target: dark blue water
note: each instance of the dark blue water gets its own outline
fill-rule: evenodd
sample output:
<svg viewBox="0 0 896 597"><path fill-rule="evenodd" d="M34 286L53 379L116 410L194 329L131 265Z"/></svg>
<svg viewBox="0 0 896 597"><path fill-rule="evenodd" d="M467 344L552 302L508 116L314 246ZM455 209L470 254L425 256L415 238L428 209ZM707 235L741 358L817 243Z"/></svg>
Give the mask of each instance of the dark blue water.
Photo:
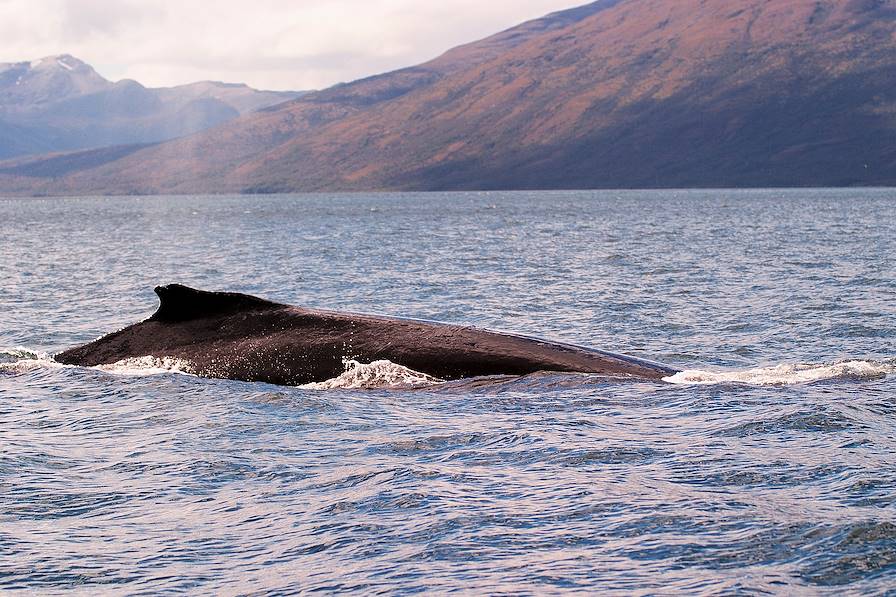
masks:
<svg viewBox="0 0 896 597"><path fill-rule="evenodd" d="M536 594L587 592L634 595L895 594L896 582L896 190L624 192L0 200L0 591L124 594L279 594L311 591L402 594L438 592ZM46 356L147 317L156 307L153 285L172 282L250 293L293 304L466 323L578 343L662 361L693 371L670 383L620 383L594 377L549 374L418 388L313 390L200 379L173 373L55 367Z"/></svg>

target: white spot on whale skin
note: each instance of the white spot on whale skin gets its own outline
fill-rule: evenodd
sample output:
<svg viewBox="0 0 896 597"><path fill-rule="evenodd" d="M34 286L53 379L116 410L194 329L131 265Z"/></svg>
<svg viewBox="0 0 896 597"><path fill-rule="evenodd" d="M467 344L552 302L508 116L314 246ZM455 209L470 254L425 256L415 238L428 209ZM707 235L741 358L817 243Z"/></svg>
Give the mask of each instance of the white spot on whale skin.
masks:
<svg viewBox="0 0 896 597"><path fill-rule="evenodd" d="M444 383L443 380L415 371L387 360L376 361L369 364L363 364L357 361L351 360L345 363L346 371L338 377L322 382L307 384L299 387L303 389L318 390L347 389L393 389L425 387Z"/></svg>
<svg viewBox="0 0 896 597"><path fill-rule="evenodd" d="M662 380L669 383L683 385L704 385L735 384L761 386L783 386L810 383L828 380L845 379L858 379L863 380L880 378L896 372L896 362L878 362L858 360L853 360L832 364L811 364L783 365L739 371L717 372L694 370L684 371Z"/></svg>

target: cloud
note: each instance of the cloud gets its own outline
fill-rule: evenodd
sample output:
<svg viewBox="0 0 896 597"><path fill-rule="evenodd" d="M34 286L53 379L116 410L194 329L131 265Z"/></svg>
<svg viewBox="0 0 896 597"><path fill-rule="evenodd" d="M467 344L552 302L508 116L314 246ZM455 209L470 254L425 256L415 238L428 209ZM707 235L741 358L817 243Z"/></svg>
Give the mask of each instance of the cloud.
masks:
<svg viewBox="0 0 896 597"><path fill-rule="evenodd" d="M458 44L469 42L546 13L582 4L586 0L453 0L442 2L411 0L187 0L0 0L0 62L29 60L53 54L70 53L94 65L104 76L114 80L130 77L150 86L174 85L204 79L244 82L261 89L314 89L425 61Z"/></svg>

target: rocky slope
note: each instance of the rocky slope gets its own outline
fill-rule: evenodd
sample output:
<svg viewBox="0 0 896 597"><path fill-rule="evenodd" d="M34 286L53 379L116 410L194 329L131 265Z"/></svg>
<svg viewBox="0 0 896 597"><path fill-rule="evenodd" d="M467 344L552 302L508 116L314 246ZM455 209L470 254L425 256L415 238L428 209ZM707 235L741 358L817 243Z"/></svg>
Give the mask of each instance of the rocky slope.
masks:
<svg viewBox="0 0 896 597"><path fill-rule="evenodd" d="M896 0L601 0L451 51L430 63L318 92L192 136L121 155L110 153L58 171L34 161L0 165L0 191L30 193L93 193L248 192L391 189L437 189L896 185Z"/></svg>

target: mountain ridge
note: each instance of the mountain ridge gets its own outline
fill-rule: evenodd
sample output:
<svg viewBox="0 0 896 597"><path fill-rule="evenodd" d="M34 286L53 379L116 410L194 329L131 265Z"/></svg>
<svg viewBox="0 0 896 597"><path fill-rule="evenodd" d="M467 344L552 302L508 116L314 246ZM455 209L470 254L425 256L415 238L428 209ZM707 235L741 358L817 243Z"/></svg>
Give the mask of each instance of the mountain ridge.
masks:
<svg viewBox="0 0 896 597"><path fill-rule="evenodd" d="M0 156L10 158L31 154L96 148L110 145L158 142L197 132L260 109L298 97L302 92L275 92L254 90L245 85L205 81L174 87L152 89L130 79L113 82L102 77L88 64L68 54L60 54L32 61L0 64Z"/></svg>

